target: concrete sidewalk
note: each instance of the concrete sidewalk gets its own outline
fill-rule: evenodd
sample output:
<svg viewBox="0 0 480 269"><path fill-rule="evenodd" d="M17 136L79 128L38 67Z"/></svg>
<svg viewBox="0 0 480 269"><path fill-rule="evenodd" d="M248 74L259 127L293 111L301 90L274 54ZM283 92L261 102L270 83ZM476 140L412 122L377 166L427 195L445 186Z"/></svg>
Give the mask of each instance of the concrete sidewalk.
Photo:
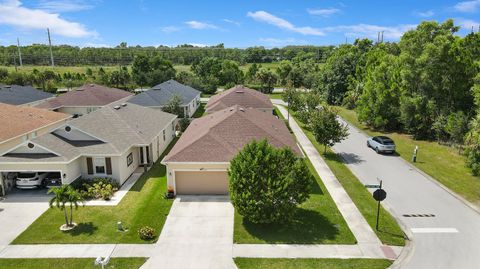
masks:
<svg viewBox="0 0 480 269"><path fill-rule="evenodd" d="M363 216L358 209L335 176L306 135L292 117L290 117L290 126L303 150L310 160L312 164L322 180L324 184L345 220L346 220L347 224L357 240L358 244L376 244L379 246L383 244L380 241ZM279 105L275 105L286 119L287 117L287 111L285 107Z"/></svg>

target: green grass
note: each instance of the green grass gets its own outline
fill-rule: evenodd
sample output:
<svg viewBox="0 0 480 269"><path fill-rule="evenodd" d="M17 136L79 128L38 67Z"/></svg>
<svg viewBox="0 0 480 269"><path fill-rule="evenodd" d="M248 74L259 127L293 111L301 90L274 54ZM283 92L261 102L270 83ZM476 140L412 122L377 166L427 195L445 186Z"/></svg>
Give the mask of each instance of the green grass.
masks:
<svg viewBox="0 0 480 269"><path fill-rule="evenodd" d="M257 63L257 65L262 67L263 68L269 69L274 72L275 72L280 63L281 62L274 62L270 63ZM240 68L242 71L246 72L253 63L246 63L248 64L241 65Z"/></svg>
<svg viewBox="0 0 480 269"><path fill-rule="evenodd" d="M295 259L277 258L279 259L271 258L235 258L234 260L239 269L384 269L389 267L393 262L385 259L301 259L299 258Z"/></svg>
<svg viewBox="0 0 480 269"><path fill-rule="evenodd" d="M276 224L264 225L254 224L247 221L240 215L236 211L234 222L234 242L246 244L280 243L295 244L355 244L356 240L347 225L341 214L329 194L324 187L323 183L311 164L307 158L307 164L315 179L309 199L298 208L296 213L290 223L284 225Z"/></svg>
<svg viewBox="0 0 480 269"><path fill-rule="evenodd" d="M299 125L325 161L344 188L352 200L380 239L384 244L401 246L405 245L405 241L404 234L396 221L387 210L381 207L379 225L380 226L377 232L375 228L376 222L377 202L373 199L371 194L342 161L340 157L329 149L326 154L323 154L324 146L319 144L315 139L311 131L308 130L301 122L297 121Z"/></svg>
<svg viewBox="0 0 480 269"><path fill-rule="evenodd" d="M480 205L480 177L476 177L472 175L470 169L466 167L466 158L457 152L459 151L449 146L441 145L434 141L415 140L409 135L395 132L389 133L378 132L370 129L358 121L357 115L354 110L349 110L340 107L339 112L340 116L359 129L371 136L380 135L386 135L390 137L395 141L397 153L404 159L435 179L447 187L467 200L477 205ZM413 151L416 145L419 147L416 164L411 161Z"/></svg>
<svg viewBox="0 0 480 269"><path fill-rule="evenodd" d="M283 93L270 93L272 94L268 94L271 100L272 99L278 99L282 100L283 96Z"/></svg>
<svg viewBox="0 0 480 269"><path fill-rule="evenodd" d="M0 268L5 269L49 269L53 268L58 269L96 269L101 268L97 265L94 265L94 258L66 258L62 259L58 258L43 258L41 259L0 259ZM146 258L112 258L106 268L107 269L132 269L141 268L139 267L146 262Z"/></svg>
<svg viewBox="0 0 480 269"><path fill-rule="evenodd" d="M70 232L63 232L58 229L64 222L63 212L56 208L51 208L42 215L14 240L12 244L27 244L92 243L98 244L113 243L152 243L157 240L145 241L140 239L137 233L138 229L146 225L153 227L156 231L157 237L161 231L172 204L172 200L165 200L163 197L167 187L165 167L159 163L163 155L147 173L140 178L117 206L96 206L80 207L74 213L74 221L80 225ZM117 221L122 221L129 230L125 232L117 231ZM168 152L177 140L174 140L164 153Z"/></svg>
<svg viewBox="0 0 480 269"><path fill-rule="evenodd" d="M195 118L199 118L206 114L205 109L205 105L207 104L203 103L200 103L200 105L195 112L192 117Z"/></svg>

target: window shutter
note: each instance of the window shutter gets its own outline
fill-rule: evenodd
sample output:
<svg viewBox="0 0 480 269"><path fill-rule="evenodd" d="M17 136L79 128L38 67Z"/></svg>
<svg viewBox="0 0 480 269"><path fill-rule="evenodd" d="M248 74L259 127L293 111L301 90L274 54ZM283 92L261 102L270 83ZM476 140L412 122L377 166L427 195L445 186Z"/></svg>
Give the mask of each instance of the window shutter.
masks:
<svg viewBox="0 0 480 269"><path fill-rule="evenodd" d="M91 157L88 157L86 158L87 162L87 173L90 175L94 174L93 173L93 162Z"/></svg>
<svg viewBox="0 0 480 269"><path fill-rule="evenodd" d="M112 174L112 170L111 159L110 157L106 157L105 159L106 163L106 171L107 175L111 175Z"/></svg>

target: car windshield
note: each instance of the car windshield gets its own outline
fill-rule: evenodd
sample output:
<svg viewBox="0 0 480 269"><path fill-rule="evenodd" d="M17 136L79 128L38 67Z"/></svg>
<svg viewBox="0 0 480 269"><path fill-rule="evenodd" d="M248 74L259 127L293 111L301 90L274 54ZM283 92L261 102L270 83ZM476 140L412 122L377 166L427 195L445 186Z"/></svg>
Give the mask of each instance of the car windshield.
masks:
<svg viewBox="0 0 480 269"><path fill-rule="evenodd" d="M382 139L381 142L382 140L382 144L387 145L394 145L394 141L390 139Z"/></svg>
<svg viewBox="0 0 480 269"><path fill-rule="evenodd" d="M35 173L19 173L18 176L18 178L31 178L35 177Z"/></svg>

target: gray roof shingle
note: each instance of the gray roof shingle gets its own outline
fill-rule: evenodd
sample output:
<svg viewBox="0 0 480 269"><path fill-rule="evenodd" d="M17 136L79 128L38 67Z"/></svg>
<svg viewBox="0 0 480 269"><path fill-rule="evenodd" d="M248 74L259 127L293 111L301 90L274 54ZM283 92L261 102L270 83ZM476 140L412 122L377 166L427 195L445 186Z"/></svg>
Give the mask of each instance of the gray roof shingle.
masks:
<svg viewBox="0 0 480 269"><path fill-rule="evenodd" d="M54 95L34 88L30 86L8 85L4 85L0 84L0 102L13 105L19 105L26 104L46 99L54 97Z"/></svg>
<svg viewBox="0 0 480 269"><path fill-rule="evenodd" d="M182 105L186 105L189 103L201 93L197 90L189 86L184 85L174 80L169 80L153 87L149 90L139 94L131 98L128 102L139 105L149 107L153 106L157 107L166 105L170 101L174 95L180 96L182 100Z"/></svg>

